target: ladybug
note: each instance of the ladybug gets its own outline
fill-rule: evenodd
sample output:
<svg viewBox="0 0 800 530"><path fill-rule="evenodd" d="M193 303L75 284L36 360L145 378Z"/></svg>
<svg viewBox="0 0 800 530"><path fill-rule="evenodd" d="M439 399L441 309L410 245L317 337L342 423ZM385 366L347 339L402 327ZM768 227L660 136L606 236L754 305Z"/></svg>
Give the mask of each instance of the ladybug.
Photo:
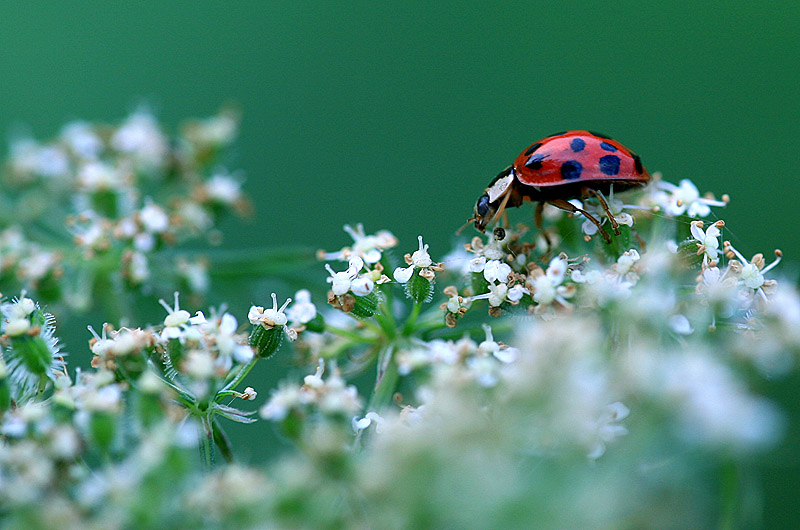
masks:
<svg viewBox="0 0 800 530"><path fill-rule="evenodd" d="M538 202L535 214L535 225L541 232L543 206L547 203L569 212L582 214L597 227L606 242L611 242L610 237L596 218L584 210L573 205L569 200L594 197L598 199L610 221L615 233L619 235L618 224L612 215L603 196L612 188L617 192L647 185L651 179L639 156L620 143L603 134L584 130L574 130L553 134L534 143L520 153L512 164L495 177L475 204L473 217L469 219L479 231L484 232L489 223L500 216L506 207L519 207L526 200Z"/></svg>

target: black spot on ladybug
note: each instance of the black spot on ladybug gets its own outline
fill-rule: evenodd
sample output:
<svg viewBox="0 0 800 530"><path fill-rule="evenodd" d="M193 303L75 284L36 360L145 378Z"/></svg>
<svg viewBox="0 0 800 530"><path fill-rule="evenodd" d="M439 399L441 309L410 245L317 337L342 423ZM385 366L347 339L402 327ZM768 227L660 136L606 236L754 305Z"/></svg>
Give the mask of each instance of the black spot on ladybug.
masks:
<svg viewBox="0 0 800 530"><path fill-rule="evenodd" d="M548 136L548 138L559 136L566 134L569 131L562 131L560 132L554 133Z"/></svg>
<svg viewBox="0 0 800 530"><path fill-rule="evenodd" d="M530 169L535 170L541 169L542 165L543 159L544 161L545 155L539 154L533 154L525 164L526 167Z"/></svg>
<svg viewBox="0 0 800 530"><path fill-rule="evenodd" d="M610 144L606 142L601 142L600 146L603 150L611 152L616 152L617 148Z"/></svg>
<svg viewBox="0 0 800 530"><path fill-rule="evenodd" d="M539 143L534 144L527 149L524 154L525 156L529 156L530 155L543 145L541 142Z"/></svg>
<svg viewBox="0 0 800 530"><path fill-rule="evenodd" d="M612 138L608 136L601 133L596 132L592 131L587 131L591 134L596 137L603 139L610 139Z"/></svg>
<svg viewBox="0 0 800 530"><path fill-rule="evenodd" d="M585 146L585 141L580 138L575 138L571 141L570 146L573 152L579 152L583 150Z"/></svg>
<svg viewBox="0 0 800 530"><path fill-rule="evenodd" d="M570 160L563 163L560 169L561 177L566 180L574 180L580 178L582 170L582 166L579 162L574 160Z"/></svg>
<svg viewBox="0 0 800 530"><path fill-rule="evenodd" d="M642 174L643 172L643 167L641 159L638 155L634 155L634 163L635 169L638 174Z"/></svg>
<svg viewBox="0 0 800 530"><path fill-rule="evenodd" d="M620 159L617 155L607 155L600 158L599 163L599 167L601 172L607 175L613 176L619 173Z"/></svg>
<svg viewBox="0 0 800 530"><path fill-rule="evenodd" d="M503 170L489 183L489 187L490 187L497 182L497 181L506 176L511 172L512 168L510 165L509 167Z"/></svg>

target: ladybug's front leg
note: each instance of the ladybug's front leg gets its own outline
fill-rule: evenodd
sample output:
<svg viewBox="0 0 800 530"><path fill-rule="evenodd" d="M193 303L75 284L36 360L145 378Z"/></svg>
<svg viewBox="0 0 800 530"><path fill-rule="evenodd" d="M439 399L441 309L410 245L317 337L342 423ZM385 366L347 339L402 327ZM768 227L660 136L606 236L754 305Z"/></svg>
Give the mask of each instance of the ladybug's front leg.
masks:
<svg viewBox="0 0 800 530"><path fill-rule="evenodd" d="M591 188L585 187L582 190L582 197L588 197L592 196L598 199L603 209L611 224L614 231L615 235L620 235L619 224L610 211L607 203L605 199L601 193Z"/></svg>
<svg viewBox="0 0 800 530"><path fill-rule="evenodd" d="M596 226L603 237L606 243L611 243L611 239L608 233L603 228L598 220L593 216L584 210L576 207L568 201L561 199L554 199L546 201L552 205L563 210L573 213L580 213Z"/></svg>

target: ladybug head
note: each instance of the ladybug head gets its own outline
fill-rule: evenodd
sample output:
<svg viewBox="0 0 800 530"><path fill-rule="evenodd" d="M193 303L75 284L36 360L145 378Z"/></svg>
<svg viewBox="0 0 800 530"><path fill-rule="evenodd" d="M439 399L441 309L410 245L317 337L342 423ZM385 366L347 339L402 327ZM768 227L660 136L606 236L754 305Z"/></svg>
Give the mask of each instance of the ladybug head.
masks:
<svg viewBox="0 0 800 530"><path fill-rule="evenodd" d="M474 208L474 215L473 219L475 228L481 232L485 232L486 226L494 217L497 209L496 206L491 203L487 194L483 194L477 201Z"/></svg>

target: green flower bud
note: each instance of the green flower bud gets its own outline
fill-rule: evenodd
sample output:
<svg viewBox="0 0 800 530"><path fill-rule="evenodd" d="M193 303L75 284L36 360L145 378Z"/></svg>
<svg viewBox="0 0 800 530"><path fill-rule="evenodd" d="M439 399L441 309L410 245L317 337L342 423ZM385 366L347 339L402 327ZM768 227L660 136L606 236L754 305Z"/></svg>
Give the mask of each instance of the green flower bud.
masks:
<svg viewBox="0 0 800 530"><path fill-rule="evenodd" d="M15 356L21 359L26 369L31 373L38 375L43 375L47 373L52 363L52 354L46 342L39 336L22 335L12 338L12 349Z"/></svg>
<svg viewBox="0 0 800 530"><path fill-rule="evenodd" d="M690 238L685 240L678 245L677 254L681 261L689 268L694 268L700 265L703 260L703 255L698 253L698 241Z"/></svg>
<svg viewBox="0 0 800 530"><path fill-rule="evenodd" d="M374 291L365 296L351 295L354 299L354 304L350 312L353 315L360 318L370 318L379 312L380 298L376 291Z"/></svg>
<svg viewBox="0 0 800 530"><path fill-rule="evenodd" d="M413 275L405 285L406 294L417 303L429 302L432 300L433 292L433 283L420 275L418 270L415 270Z"/></svg>
<svg viewBox="0 0 800 530"><path fill-rule="evenodd" d="M262 358L270 358L278 349L282 342L284 333L283 326L275 326L270 328L266 328L262 325L258 324L253 326L249 339L249 343L255 350L257 355Z"/></svg>

